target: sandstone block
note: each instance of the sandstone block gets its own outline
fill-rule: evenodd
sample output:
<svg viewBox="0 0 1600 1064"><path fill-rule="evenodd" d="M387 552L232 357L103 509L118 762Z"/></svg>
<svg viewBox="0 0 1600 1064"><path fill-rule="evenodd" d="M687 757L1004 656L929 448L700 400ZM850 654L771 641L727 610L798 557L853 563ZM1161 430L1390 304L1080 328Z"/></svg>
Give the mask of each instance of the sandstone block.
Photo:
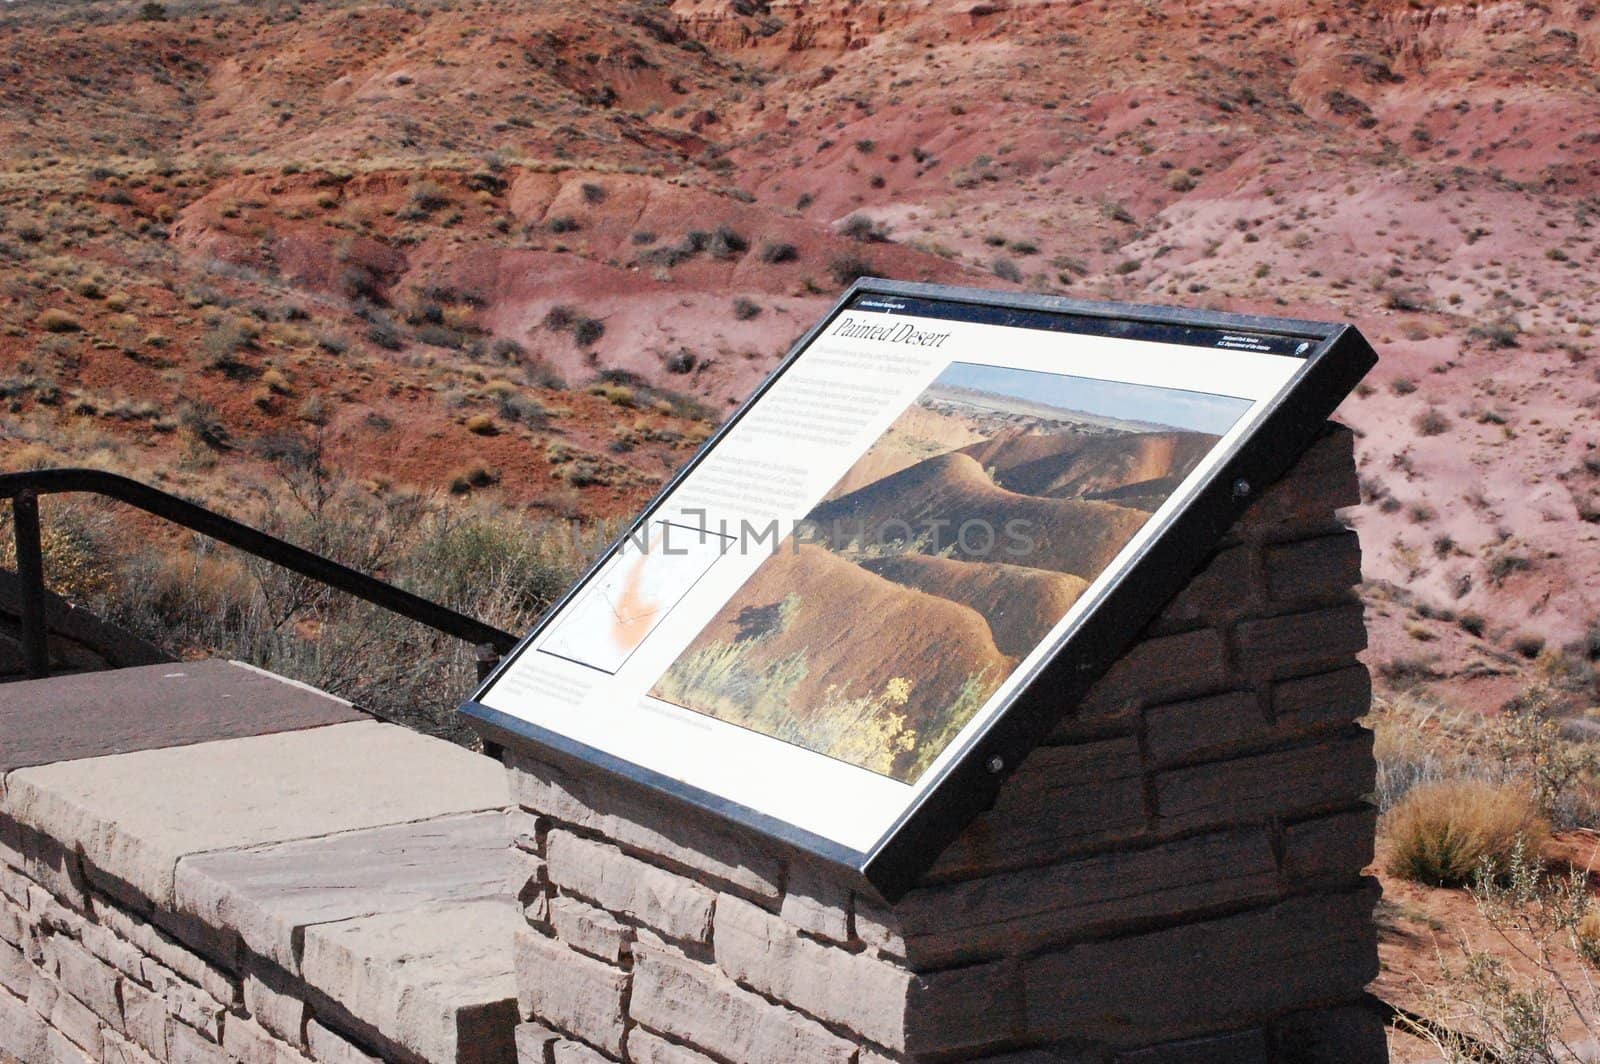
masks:
<svg viewBox="0 0 1600 1064"><path fill-rule="evenodd" d="M626 997L629 985L629 973L575 952L561 942L525 929L516 934L517 989L522 1014L620 1056L626 1029Z"/></svg>
<svg viewBox="0 0 1600 1064"><path fill-rule="evenodd" d="M1270 546L1262 550L1269 599L1274 607L1318 605L1350 599L1355 585L1361 581L1361 551L1358 537L1354 531L1346 530L1331 535Z"/></svg>
<svg viewBox="0 0 1600 1064"><path fill-rule="evenodd" d="M21 998L25 997L32 980L33 966L21 949L6 943L0 943L0 987Z"/></svg>
<svg viewBox="0 0 1600 1064"><path fill-rule="evenodd" d="M650 799L622 788L610 779L590 778L508 751L507 758L515 800L524 808L596 832L629 847L660 856L667 864L693 869L743 892L775 901L781 896L782 862L775 856L759 849L745 836L676 808L668 815Z"/></svg>
<svg viewBox="0 0 1600 1064"><path fill-rule="evenodd" d="M89 1008L109 1026L120 1029L123 1021L118 992L119 975L116 971L92 955L75 941L55 935L47 945L47 958L56 966L57 976L66 991Z"/></svg>
<svg viewBox="0 0 1600 1064"><path fill-rule="evenodd" d="M865 954L853 953L801 937L793 925L746 901L725 895L718 902L714 947L717 963L730 978L833 1024L838 1024L889 1048L905 1049L907 1036L907 1004L914 976L909 971Z"/></svg>
<svg viewBox="0 0 1600 1064"><path fill-rule="evenodd" d="M343 1037L330 1030L314 1018L307 1023L307 1046L312 1057L322 1064L380 1064L380 1059L365 1052Z"/></svg>
<svg viewBox="0 0 1600 1064"><path fill-rule="evenodd" d="M0 899L0 942L7 943L15 947L20 947L23 941L25 923L23 913L8 902Z"/></svg>
<svg viewBox="0 0 1600 1064"><path fill-rule="evenodd" d="M1364 891L1294 898L1267 909L1127 938L1083 944L1029 960L1025 972L1028 1029L1031 1036L1123 1041L1135 1030L1142 1037L1176 1039L1238 1024L1245 1018L1284 1012L1302 1004L1355 997L1377 972L1375 931L1370 918L1376 893Z"/></svg>
<svg viewBox="0 0 1600 1064"><path fill-rule="evenodd" d="M1275 1064L1264 1031L1253 1029L1247 1031L1208 1036L1120 1054L1116 1058L1116 1064Z"/></svg>
<svg viewBox="0 0 1600 1064"><path fill-rule="evenodd" d="M795 1011L774 1004L742 988L716 970L663 950L637 948L630 1012L634 1020L669 1037L705 1047L710 1054L748 1064L789 1064L802 1060L812 1064L852 1064L856 1048Z"/></svg>
<svg viewBox="0 0 1600 1064"><path fill-rule="evenodd" d="M560 1034L536 1023L521 1023L516 1027L514 1038L519 1064L549 1064L552 1045L562 1040Z"/></svg>
<svg viewBox="0 0 1600 1064"><path fill-rule="evenodd" d="M21 767L73 761L150 749L167 748L368 719L344 700L250 666L220 659L55 676L47 679L5 684L0 691L0 729L9 739L0 753L0 773Z"/></svg>
<svg viewBox="0 0 1600 1064"><path fill-rule="evenodd" d="M504 892L525 905L543 891L548 880L546 863L543 857L514 847L505 854L508 871Z"/></svg>
<svg viewBox="0 0 1600 1064"><path fill-rule="evenodd" d="M1373 789L1375 772L1370 731L1354 729L1343 737L1328 737L1317 743L1164 772L1155 777L1158 827L1164 832L1243 823L1271 816L1291 818L1298 814L1350 806Z"/></svg>
<svg viewBox="0 0 1600 1064"><path fill-rule="evenodd" d="M1130 737L1064 746L1041 746L1032 751L1001 791L992 810L977 816L936 860L930 878L952 878L983 874L1023 864L1039 864L1061 859L1087 847L1139 835L1149 828L1143 764L1137 740Z"/></svg>
<svg viewBox="0 0 1600 1064"><path fill-rule="evenodd" d="M687 1047L670 1042L645 1028L636 1026L629 1031L626 1048L630 1064L714 1064L712 1059Z"/></svg>
<svg viewBox="0 0 1600 1064"><path fill-rule="evenodd" d="M617 847L583 838L564 831L551 831L546 840L549 877L554 884L591 900L604 909L638 920L670 938L702 944L709 941L715 893L697 882L626 855Z"/></svg>
<svg viewBox="0 0 1600 1064"><path fill-rule="evenodd" d="M1254 827L1196 836L1143 849L1108 852L1068 862L913 890L895 907L908 959L917 970L1031 951L1075 938L1104 934L1148 920L1276 898L1278 891L1277 863L1265 828ZM719 912L719 937L725 917Z"/></svg>
<svg viewBox="0 0 1600 1064"><path fill-rule="evenodd" d="M526 925L509 899L449 903L310 926L305 931L301 974L307 984L395 1043L431 1061L449 1061L458 1064L497 1064L515 1059L512 1031L516 1021L516 989L512 955L513 936Z"/></svg>
<svg viewBox="0 0 1600 1064"><path fill-rule="evenodd" d="M256 962L246 972L242 982L243 1004L254 1022L275 1038L296 1047L304 1047L304 1027L308 1014L306 1002L286 975L266 964Z"/></svg>
<svg viewBox="0 0 1600 1064"><path fill-rule="evenodd" d="M1375 1064L1388 1061L1385 1024L1375 1010L1358 1004L1344 1007L1297 1013L1276 1022L1272 1030L1282 1059L1287 1064Z"/></svg>
<svg viewBox="0 0 1600 1064"><path fill-rule="evenodd" d="M175 882L178 909L214 926L234 928L252 951L273 961L289 973L298 972L299 942L306 926L432 905L499 897L505 893L506 863L511 853L507 822L499 811L432 818L247 849L219 851L187 857L178 863Z"/></svg>
<svg viewBox="0 0 1600 1064"><path fill-rule="evenodd" d="M1286 730L1302 730L1347 724L1367 714L1371 704L1371 679L1365 665L1357 664L1330 672L1322 673L1282 681L1272 686L1273 713L1280 727Z"/></svg>
<svg viewBox="0 0 1600 1064"><path fill-rule="evenodd" d="M581 1043L561 1039L551 1045L551 1064L610 1064L611 1058Z"/></svg>
<svg viewBox="0 0 1600 1064"><path fill-rule="evenodd" d="M133 946L144 956L139 958L137 970L125 973L152 986L162 985L163 968L199 986L219 1001L232 1005L236 996L235 984L230 976L153 924L109 901L97 897L92 900L91 909L96 922ZM185 921L183 927L220 955L232 962L236 940L213 929L201 929L197 922Z"/></svg>
<svg viewBox="0 0 1600 1064"><path fill-rule="evenodd" d="M1274 732L1256 694L1248 691L1236 691L1219 695L1150 707L1145 711L1146 741L1154 764L1162 766L1269 740Z"/></svg>
<svg viewBox="0 0 1600 1064"><path fill-rule="evenodd" d="M92 1052L74 1043L59 1030L48 1026L45 1031L45 1053L41 1059L48 1064L98 1064L103 1054L103 1048L98 1040Z"/></svg>
<svg viewBox="0 0 1600 1064"><path fill-rule="evenodd" d="M304 1058L285 1042L281 1041L251 1019L234 1015L229 1017L225 1026L223 1046L229 1060L243 1064L303 1064Z"/></svg>
<svg viewBox="0 0 1600 1064"><path fill-rule="evenodd" d="M174 1018L168 1020L167 1048L169 1064L231 1064L227 1053L221 1045L207 1038L194 1028Z"/></svg>
<svg viewBox="0 0 1600 1064"><path fill-rule="evenodd" d="M848 942L851 937L851 891L835 876L806 862L796 861L791 865L781 910L783 918L791 924L836 942Z"/></svg>
<svg viewBox="0 0 1600 1064"><path fill-rule="evenodd" d="M1360 493L1353 453L1353 436L1343 426L1336 426L1307 450L1284 477L1268 487L1235 524L1235 534L1266 539L1281 539L1309 536L1321 531L1338 531L1340 527L1334 510L1360 503Z"/></svg>
<svg viewBox="0 0 1600 1064"><path fill-rule="evenodd" d="M613 965L620 964L629 951L633 940L633 929L622 924L609 914L574 898L562 896L551 899L548 910L548 918L558 938L573 948Z"/></svg>
<svg viewBox="0 0 1600 1064"><path fill-rule="evenodd" d="M164 1060L167 1056L167 1012L164 997L159 993L129 979L123 979L120 989L124 1018L123 1032L142 1048L156 1058Z"/></svg>
<svg viewBox="0 0 1600 1064"><path fill-rule="evenodd" d="M180 979L169 979L161 989L168 1016L202 1033L209 1041L220 1042L223 1018L226 1008L204 991ZM169 1053L171 1035L169 1030Z"/></svg>
<svg viewBox="0 0 1600 1064"><path fill-rule="evenodd" d="M1283 873L1291 881L1342 878L1353 882L1373 859L1377 816L1377 809L1370 807L1292 824L1284 829Z"/></svg>
<svg viewBox="0 0 1600 1064"><path fill-rule="evenodd" d="M46 1026L45 1021L21 999L0 990L0 1051L11 1055L22 1061L32 1061L43 1056Z"/></svg>
<svg viewBox="0 0 1600 1064"><path fill-rule="evenodd" d="M1091 689L1078 707L1069 707L1068 718L1112 717L1130 714L1143 706L1216 692L1227 687L1230 676L1225 642L1218 630L1208 628L1143 640L1131 646Z"/></svg>
<svg viewBox="0 0 1600 1064"><path fill-rule="evenodd" d="M467 812L502 808L508 803L504 773L484 759L458 747L392 725L360 722L45 765L11 772L0 812L70 847L81 847L90 862L163 908L174 905L174 869L183 857L217 850L241 848Z"/></svg>
<svg viewBox="0 0 1600 1064"><path fill-rule="evenodd" d="M1355 655L1365 649L1367 641L1362 607L1359 603L1242 622L1234 629L1241 671L1252 676L1285 677L1336 668L1350 664Z"/></svg>
<svg viewBox="0 0 1600 1064"><path fill-rule="evenodd" d="M857 894L853 901L854 911L854 927L856 935L866 946L892 958L902 960L906 957L907 950L901 930L898 913L877 899Z"/></svg>
<svg viewBox="0 0 1600 1064"><path fill-rule="evenodd" d="M48 1019L50 1027L64 1035L87 1055L98 1059L102 1053L102 1023L95 1013L69 993L61 992L53 997Z"/></svg>
<svg viewBox="0 0 1600 1064"><path fill-rule="evenodd" d="M1248 546L1224 547L1215 553L1166 606L1152 626L1157 634L1182 631L1206 625L1218 626L1227 624L1248 612L1257 600L1255 554Z"/></svg>
<svg viewBox="0 0 1600 1064"><path fill-rule="evenodd" d="M107 1030L102 1032L103 1044L102 1043L103 1064L156 1064L156 1058L149 1054L132 1041L114 1031Z"/></svg>
<svg viewBox="0 0 1600 1064"><path fill-rule="evenodd" d="M140 976L144 957L137 948L100 924L86 922L80 931L80 941L90 954L124 975L135 978Z"/></svg>

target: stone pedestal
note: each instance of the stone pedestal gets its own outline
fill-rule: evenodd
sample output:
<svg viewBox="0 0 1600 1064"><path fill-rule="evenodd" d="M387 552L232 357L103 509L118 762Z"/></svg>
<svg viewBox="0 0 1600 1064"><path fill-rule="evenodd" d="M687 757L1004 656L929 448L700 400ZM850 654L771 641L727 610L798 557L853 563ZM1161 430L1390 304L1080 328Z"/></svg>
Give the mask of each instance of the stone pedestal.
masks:
<svg viewBox="0 0 1600 1064"><path fill-rule="evenodd" d="M827 871L622 783L509 751L527 927L517 934L521 1064L627 1061L633 1064L879 1064L886 1061L1070 1061L1100 1064L1365 1064L1386 1059L1381 1021L1365 1007L1364 985L1376 975L1375 881L1362 876L1374 839L1372 736L1356 723L1370 701L1362 610L1352 591L1360 572L1359 543L1335 512L1358 501L1351 434L1333 425L1284 479L1270 488L1082 704L1062 707L1062 723L902 901L888 906Z"/></svg>

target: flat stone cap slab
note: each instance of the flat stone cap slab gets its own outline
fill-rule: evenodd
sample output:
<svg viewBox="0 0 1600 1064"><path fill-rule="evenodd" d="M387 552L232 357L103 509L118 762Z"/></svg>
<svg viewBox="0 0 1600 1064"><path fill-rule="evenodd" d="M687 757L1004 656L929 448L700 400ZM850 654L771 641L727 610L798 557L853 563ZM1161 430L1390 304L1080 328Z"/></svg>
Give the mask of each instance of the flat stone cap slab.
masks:
<svg viewBox="0 0 1600 1064"><path fill-rule="evenodd" d="M441 905L313 926L306 930L302 974L306 982L332 997L350 1014L427 1060L474 1064L501 1064L517 1060L513 1032L518 1019L513 955L515 935L526 923L520 909L508 898Z"/></svg>
<svg viewBox="0 0 1600 1064"><path fill-rule="evenodd" d="M177 864L176 901L179 912L212 926L234 928L250 950L298 974L305 930L311 926L367 916L506 895L511 851L511 828L505 814L499 811L446 817L241 850L226 850L186 857Z"/></svg>
<svg viewBox="0 0 1600 1064"><path fill-rule="evenodd" d="M177 662L0 684L0 776L19 768L94 757L258 735L370 719L347 702L310 687L243 664L221 660L181 663Z"/></svg>
<svg viewBox="0 0 1600 1064"><path fill-rule="evenodd" d="M368 720L280 733L151 750L18 769L6 777L0 812L70 849L80 849L89 868L130 887L160 908L173 908L175 868L184 857L507 807L508 789L503 769L491 759L399 727Z"/></svg>

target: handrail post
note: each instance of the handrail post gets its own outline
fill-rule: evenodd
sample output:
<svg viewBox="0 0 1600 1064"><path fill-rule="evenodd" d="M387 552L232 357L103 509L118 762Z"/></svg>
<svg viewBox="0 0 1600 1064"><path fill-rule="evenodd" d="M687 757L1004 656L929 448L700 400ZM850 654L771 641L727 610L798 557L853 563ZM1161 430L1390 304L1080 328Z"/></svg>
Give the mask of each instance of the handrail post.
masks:
<svg viewBox="0 0 1600 1064"><path fill-rule="evenodd" d="M476 662L477 678L481 682L487 679L500 662L501 656L497 648L493 644L481 643L476 646Z"/></svg>
<svg viewBox="0 0 1600 1064"><path fill-rule="evenodd" d="M14 534L17 559L17 571L20 583L22 644L27 675L31 678L46 678L49 674L49 658L41 539L37 492L25 489L13 497Z"/></svg>

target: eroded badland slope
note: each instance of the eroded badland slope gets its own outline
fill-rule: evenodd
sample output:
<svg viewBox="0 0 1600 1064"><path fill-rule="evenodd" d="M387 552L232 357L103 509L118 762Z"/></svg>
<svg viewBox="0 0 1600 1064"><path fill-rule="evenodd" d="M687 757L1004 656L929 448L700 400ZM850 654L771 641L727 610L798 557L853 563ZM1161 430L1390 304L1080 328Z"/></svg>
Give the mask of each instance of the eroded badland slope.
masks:
<svg viewBox="0 0 1600 1064"><path fill-rule="evenodd" d="M642 501L856 272L1358 321L1385 362L1341 414L1359 430L1367 500L1358 515L1372 592L1376 663L1498 700L1517 686L1523 652L1585 639L1600 610L1600 478L1593 351L1600 203L1600 23L1594 4L861 2L580 2L56 5L20 0L0 13L0 367L6 463L68 459L112 465L228 505L287 432L320 434L330 459L381 492L399 486L472 491L571 514L620 514Z"/></svg>

